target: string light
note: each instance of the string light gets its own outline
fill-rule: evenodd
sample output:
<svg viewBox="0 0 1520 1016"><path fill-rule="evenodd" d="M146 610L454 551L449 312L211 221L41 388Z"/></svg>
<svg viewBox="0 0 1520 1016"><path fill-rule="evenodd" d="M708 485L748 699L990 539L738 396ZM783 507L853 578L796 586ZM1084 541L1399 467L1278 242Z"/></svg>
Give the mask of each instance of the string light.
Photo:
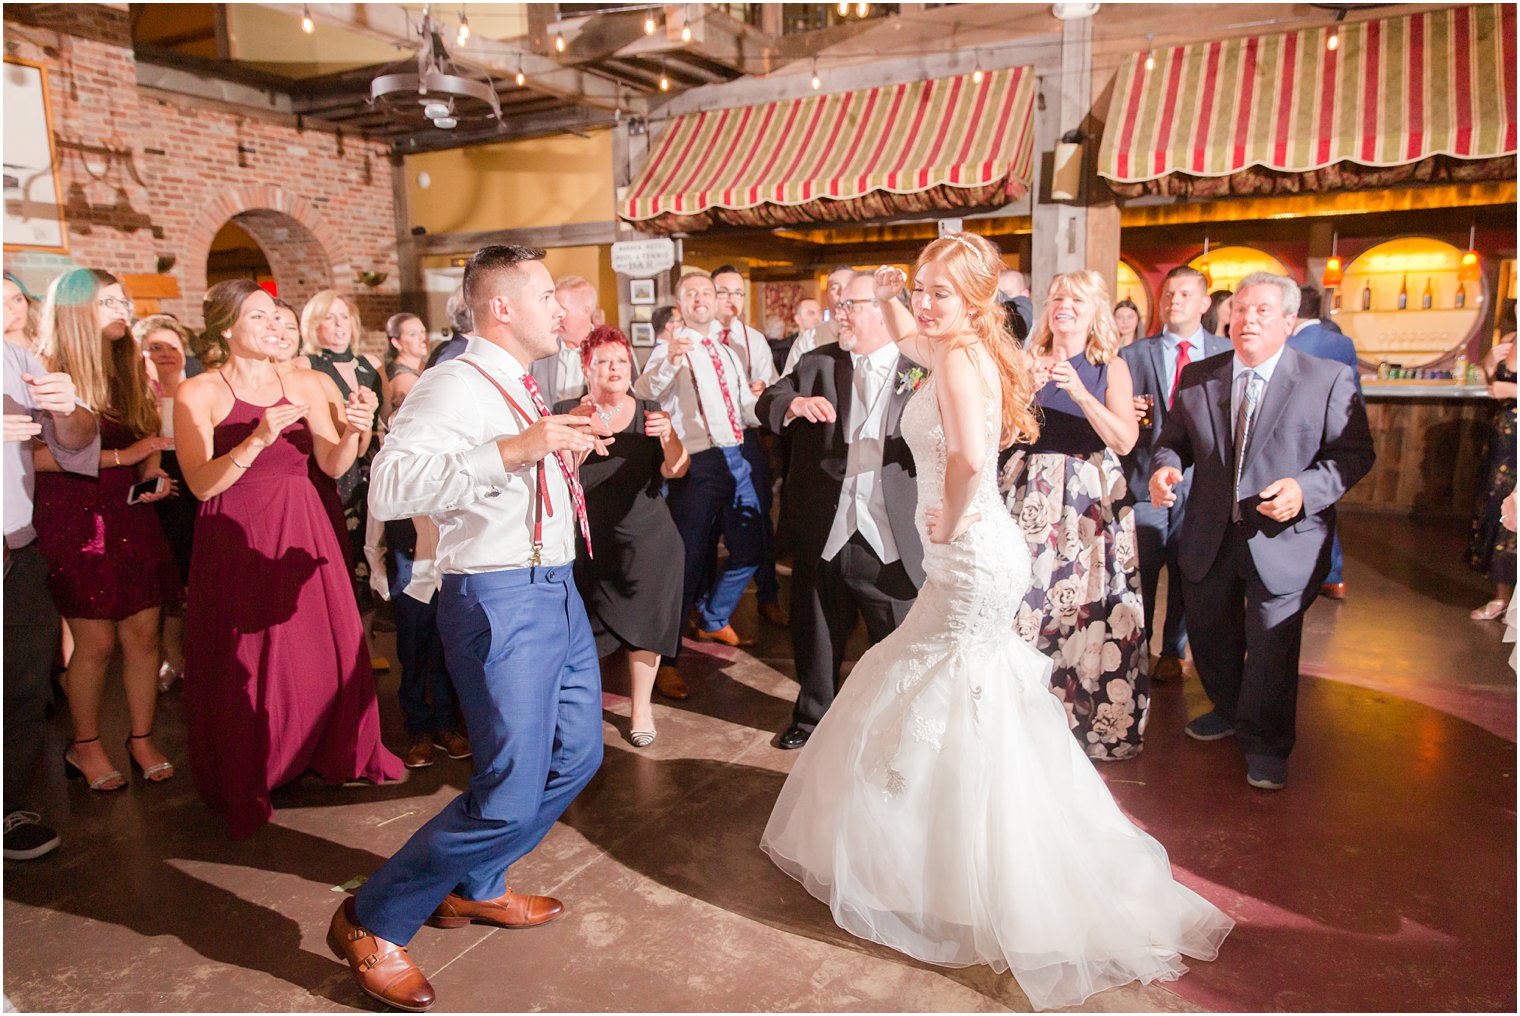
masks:
<svg viewBox="0 0 1520 1016"><path fill-rule="evenodd" d="M653 14L646 15L644 23L644 34L651 35L655 32L656 24Z"/></svg>
<svg viewBox="0 0 1520 1016"><path fill-rule="evenodd" d="M314 31L314 22L311 16L309 5L303 5L303 16L301 24L302 30L305 34L312 34Z"/></svg>
<svg viewBox="0 0 1520 1016"><path fill-rule="evenodd" d="M1145 54L1145 69L1148 71L1154 70L1155 61L1151 46L1154 37L1154 33L1147 33L1146 39L1147 41L1147 48Z"/></svg>
<svg viewBox="0 0 1520 1016"><path fill-rule="evenodd" d="M976 54L974 71L971 76L974 84L981 84L984 79L984 72L980 65L980 51Z"/></svg>
<svg viewBox="0 0 1520 1016"><path fill-rule="evenodd" d="M465 11L463 7L461 7L459 28L456 41L459 46L464 46L470 37L471 31Z"/></svg>
<svg viewBox="0 0 1520 1016"><path fill-rule="evenodd" d="M810 81L811 88L815 91L821 89L821 80L817 71L817 61L814 57L812 69L812 73Z"/></svg>
<svg viewBox="0 0 1520 1016"><path fill-rule="evenodd" d="M668 92L670 89L670 84L665 66L662 62L662 69L659 81L659 89L663 92Z"/></svg>

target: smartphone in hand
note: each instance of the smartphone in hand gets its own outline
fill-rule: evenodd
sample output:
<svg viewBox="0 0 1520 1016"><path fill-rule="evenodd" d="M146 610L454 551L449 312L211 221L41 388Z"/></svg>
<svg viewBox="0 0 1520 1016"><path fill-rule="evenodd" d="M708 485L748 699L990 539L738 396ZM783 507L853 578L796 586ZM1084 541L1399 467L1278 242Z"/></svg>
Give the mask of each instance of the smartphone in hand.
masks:
<svg viewBox="0 0 1520 1016"><path fill-rule="evenodd" d="M159 493L168 481L162 477L153 477L134 484L130 489L127 500L128 505L134 505L140 502L143 497Z"/></svg>

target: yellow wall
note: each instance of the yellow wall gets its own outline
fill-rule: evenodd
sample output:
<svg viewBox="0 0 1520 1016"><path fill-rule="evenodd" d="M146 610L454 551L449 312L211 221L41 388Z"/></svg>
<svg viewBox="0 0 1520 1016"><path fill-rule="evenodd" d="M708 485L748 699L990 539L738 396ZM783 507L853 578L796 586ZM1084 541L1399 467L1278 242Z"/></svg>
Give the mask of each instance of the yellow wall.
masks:
<svg viewBox="0 0 1520 1016"><path fill-rule="evenodd" d="M610 248L599 246L582 246L550 249L546 252L545 265L555 278L567 275L579 275L591 281L598 291L599 304L606 313L609 325L618 326L618 302L617 277L611 268ZM419 259L422 270L450 267L457 256L468 256L468 251L455 256L425 256ZM445 323L440 311L436 320L428 320L429 327L436 331Z"/></svg>
<svg viewBox="0 0 1520 1016"><path fill-rule="evenodd" d="M421 225L431 233L543 227L614 219L614 193L612 181L612 132L602 130L585 138L563 135L409 155L404 160L412 225ZM431 185L425 189L418 186L418 173L427 172Z"/></svg>

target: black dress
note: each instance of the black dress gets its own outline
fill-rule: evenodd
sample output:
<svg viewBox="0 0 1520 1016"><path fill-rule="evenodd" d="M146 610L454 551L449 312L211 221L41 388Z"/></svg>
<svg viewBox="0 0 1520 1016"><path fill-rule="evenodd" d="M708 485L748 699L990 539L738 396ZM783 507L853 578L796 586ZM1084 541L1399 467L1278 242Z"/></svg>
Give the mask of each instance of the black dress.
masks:
<svg viewBox="0 0 1520 1016"><path fill-rule="evenodd" d="M578 535L575 580L586 607L601 657L623 647L673 656L679 647L685 547L661 494L663 452L659 440L645 435L645 413L659 409L657 403L638 401L630 425L617 433L606 457L591 454L580 468L595 556L590 560ZM566 400L556 404L555 413L568 413L580 400Z"/></svg>
<svg viewBox="0 0 1520 1016"><path fill-rule="evenodd" d="M1501 520L1501 502L1516 488L1517 423L1516 399L1499 402L1489 440L1486 476L1472 524L1466 561L1496 584L1515 586L1517 576L1516 535L1503 526ZM1514 382L1517 375L1501 361L1494 372L1494 381Z"/></svg>
<svg viewBox="0 0 1520 1016"><path fill-rule="evenodd" d="M368 495L370 466L377 445L372 438L370 446L364 455L358 456L352 466L334 481L343 512L345 544L355 597L361 614L376 609L369 583L369 566L364 550L368 517ZM380 375L364 356L350 352L339 354L325 352L309 356L312 369L322 372L334 380L345 401L352 391L336 366L337 361L352 361L358 383L370 389L376 397L378 408L382 400L382 385ZM320 472L312 459L312 478L321 490Z"/></svg>

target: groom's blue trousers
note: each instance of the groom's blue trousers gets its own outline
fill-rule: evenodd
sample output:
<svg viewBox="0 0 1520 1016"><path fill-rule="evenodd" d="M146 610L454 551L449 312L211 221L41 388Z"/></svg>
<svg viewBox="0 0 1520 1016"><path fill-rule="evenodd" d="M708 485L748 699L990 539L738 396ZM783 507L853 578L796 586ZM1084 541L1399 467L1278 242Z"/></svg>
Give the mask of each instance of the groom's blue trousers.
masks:
<svg viewBox="0 0 1520 1016"><path fill-rule="evenodd" d="M475 901L502 895L507 867L533 849L599 768L603 751L600 677L595 643L569 564L468 575L445 574L439 600L439 627L472 747L475 770L467 789L417 832L355 895L359 921L382 939L406 944L451 890Z"/></svg>

